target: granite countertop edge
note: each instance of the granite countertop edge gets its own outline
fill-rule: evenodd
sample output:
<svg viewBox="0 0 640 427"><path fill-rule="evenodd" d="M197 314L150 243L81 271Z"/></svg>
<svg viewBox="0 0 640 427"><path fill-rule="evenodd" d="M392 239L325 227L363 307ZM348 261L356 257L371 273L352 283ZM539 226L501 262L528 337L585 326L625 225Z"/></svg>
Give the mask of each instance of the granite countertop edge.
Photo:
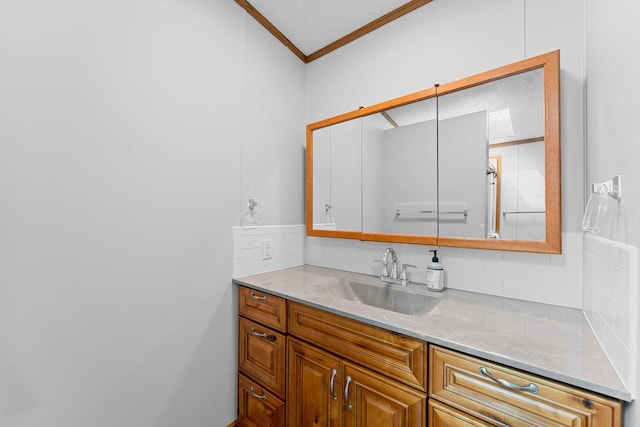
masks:
<svg viewBox="0 0 640 427"><path fill-rule="evenodd" d="M372 276L327 268L304 265L232 279L233 283L321 309L372 325L380 327L487 360L628 402L634 399L633 394L625 387L593 333L581 310L451 289L433 296L440 299L438 306L425 315L417 316L406 315L343 300L317 291L317 286L326 286L337 278L369 281ZM489 325L484 332L478 322ZM520 331L514 324L523 325ZM419 288L418 292L430 293ZM559 332L563 335L549 336Z"/></svg>

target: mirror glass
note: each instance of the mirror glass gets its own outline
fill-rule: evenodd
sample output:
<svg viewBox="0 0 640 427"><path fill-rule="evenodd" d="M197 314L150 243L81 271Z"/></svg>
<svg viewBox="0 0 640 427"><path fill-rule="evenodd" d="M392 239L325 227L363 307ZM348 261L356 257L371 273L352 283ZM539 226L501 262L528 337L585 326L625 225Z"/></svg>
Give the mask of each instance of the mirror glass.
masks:
<svg viewBox="0 0 640 427"><path fill-rule="evenodd" d="M544 71L539 68L447 94L438 97L439 137L439 236L544 241L545 235L544 88ZM498 161L500 165L500 178L498 191Z"/></svg>
<svg viewBox="0 0 640 427"><path fill-rule="evenodd" d="M437 235L437 166L436 99L432 98L389 109L362 118L363 125L363 232L370 233L421 235Z"/></svg>
<svg viewBox="0 0 640 427"><path fill-rule="evenodd" d="M362 232L362 185L361 181L362 173L361 167L362 149L362 119L357 118L313 131L313 155L314 159L313 176L314 189L313 196L313 228L319 230L337 230Z"/></svg>
<svg viewBox="0 0 640 427"><path fill-rule="evenodd" d="M560 83L559 50L488 71L308 125L307 130L307 207L306 211L307 235L376 241L547 253L561 253L560 162Z"/></svg>

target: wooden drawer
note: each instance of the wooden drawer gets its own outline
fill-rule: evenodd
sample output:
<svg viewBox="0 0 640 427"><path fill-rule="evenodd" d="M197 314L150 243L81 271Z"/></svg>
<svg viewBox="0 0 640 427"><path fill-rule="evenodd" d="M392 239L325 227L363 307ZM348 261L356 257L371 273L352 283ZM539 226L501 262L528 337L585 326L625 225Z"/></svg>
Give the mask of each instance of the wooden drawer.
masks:
<svg viewBox="0 0 640 427"><path fill-rule="evenodd" d="M423 391L426 391L426 343L422 341L403 335L294 302L289 302L289 333L352 361Z"/></svg>
<svg viewBox="0 0 640 427"><path fill-rule="evenodd" d="M480 421L458 410L438 402L439 401L430 398L428 405L428 421L427 425L430 427L490 427L491 425Z"/></svg>
<svg viewBox="0 0 640 427"><path fill-rule="evenodd" d="M285 427L285 405L283 401L250 379L241 374L238 374L238 407L239 411L238 424L241 427Z"/></svg>
<svg viewBox="0 0 640 427"><path fill-rule="evenodd" d="M239 317L239 339L238 366L239 370L258 382L284 400L286 375L285 369L286 359L286 339L284 335L250 320Z"/></svg>
<svg viewBox="0 0 640 427"><path fill-rule="evenodd" d="M492 425L525 426L584 426L605 427L621 425L621 403L615 400L506 367L477 358L430 345L429 356L429 396L467 413ZM486 372L496 378L520 386L534 385L538 388L537 392L509 388L488 377ZM481 367L485 372L485 376L481 372Z"/></svg>
<svg viewBox="0 0 640 427"><path fill-rule="evenodd" d="M286 332L286 300L282 298L244 287L239 286L239 314L282 332Z"/></svg>

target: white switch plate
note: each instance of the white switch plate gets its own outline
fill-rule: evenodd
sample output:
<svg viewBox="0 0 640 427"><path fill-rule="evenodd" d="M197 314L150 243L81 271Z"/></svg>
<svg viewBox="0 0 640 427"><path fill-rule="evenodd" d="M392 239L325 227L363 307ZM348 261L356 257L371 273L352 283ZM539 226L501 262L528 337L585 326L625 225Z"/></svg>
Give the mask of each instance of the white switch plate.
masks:
<svg viewBox="0 0 640 427"><path fill-rule="evenodd" d="M270 259L272 258L271 247L272 240L270 239L264 239L262 242L262 258L263 260Z"/></svg>

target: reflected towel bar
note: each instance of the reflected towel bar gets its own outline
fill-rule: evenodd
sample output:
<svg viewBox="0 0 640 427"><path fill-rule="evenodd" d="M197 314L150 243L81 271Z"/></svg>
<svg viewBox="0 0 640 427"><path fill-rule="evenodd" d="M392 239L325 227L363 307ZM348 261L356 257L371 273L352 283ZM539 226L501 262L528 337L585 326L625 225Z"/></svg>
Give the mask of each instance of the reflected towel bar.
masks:
<svg viewBox="0 0 640 427"><path fill-rule="evenodd" d="M509 211L503 210L502 214L504 215L511 214L529 214L542 213L546 213L546 211L545 210L541 210L521 211Z"/></svg>
<svg viewBox="0 0 640 427"><path fill-rule="evenodd" d="M403 215L416 214L435 214L439 212L436 210L426 210L410 211L406 211L396 210L396 217ZM468 211L469 210L466 209L459 211L440 211L439 214L460 214L466 216L464 217L468 216Z"/></svg>

